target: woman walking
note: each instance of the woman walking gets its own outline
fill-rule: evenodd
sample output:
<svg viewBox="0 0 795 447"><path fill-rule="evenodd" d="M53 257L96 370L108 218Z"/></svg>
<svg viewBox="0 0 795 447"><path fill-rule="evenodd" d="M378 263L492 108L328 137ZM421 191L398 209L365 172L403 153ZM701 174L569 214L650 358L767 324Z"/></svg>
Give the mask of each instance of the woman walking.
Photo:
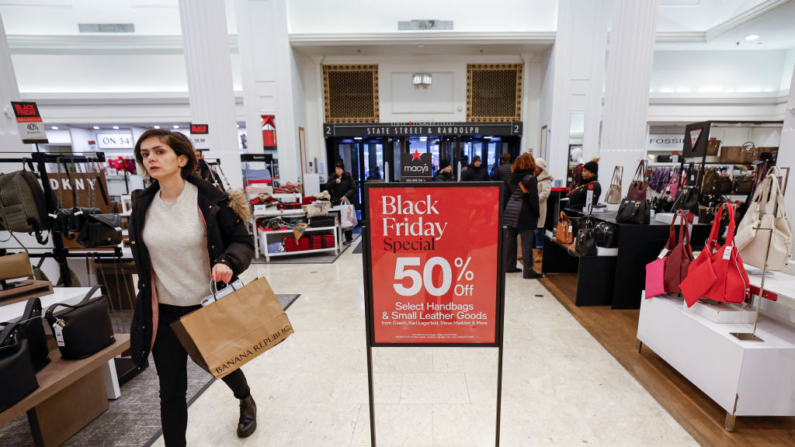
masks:
<svg viewBox="0 0 795 447"><path fill-rule="evenodd" d="M336 162L335 167L335 173L330 176L325 188L331 194L333 206L338 206L342 204L351 204L356 192L356 183L351 174L344 169L344 164L341 160ZM345 244L350 244L353 239L353 228L344 230Z"/></svg>
<svg viewBox="0 0 795 447"><path fill-rule="evenodd" d="M534 159L528 152L519 156L513 163L511 185L519 185L511 195L505 210L505 223L507 227L505 243L508 248L504 261L507 273L516 272L517 246L517 234L521 236L522 248L523 278L528 279L535 279L544 277L533 270L533 263L532 250L535 244L534 232L537 226L540 212L539 205L538 183L535 175L536 165Z"/></svg>
<svg viewBox="0 0 795 447"><path fill-rule="evenodd" d="M247 227L249 213L248 204L240 191L225 193L195 175L197 160L190 141L182 133L150 128L138 139L134 151L136 160L153 182L147 189L133 192L129 231L131 247L139 279L139 288L131 330L131 354L134 362L141 368L151 351L159 378L162 428L166 446L185 446L188 415L186 399L187 383L187 353L170 327L171 323L200 308L202 299L211 294L209 282L231 283L248 268L253 255L253 246ZM236 432L239 437L249 437L256 429L256 406L242 370L238 369L222 379L240 401L240 417Z"/></svg>

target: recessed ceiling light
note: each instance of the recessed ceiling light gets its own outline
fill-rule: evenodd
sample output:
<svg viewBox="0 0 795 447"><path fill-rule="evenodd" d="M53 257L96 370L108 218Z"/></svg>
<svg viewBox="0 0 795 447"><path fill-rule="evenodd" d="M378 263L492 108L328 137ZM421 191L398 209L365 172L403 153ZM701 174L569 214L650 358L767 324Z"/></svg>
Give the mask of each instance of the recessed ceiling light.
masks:
<svg viewBox="0 0 795 447"><path fill-rule="evenodd" d="M98 130L101 128L98 126L93 126L93 129Z"/></svg>
<svg viewBox="0 0 795 447"><path fill-rule="evenodd" d="M119 126L114 126L112 127L114 130L118 130L119 128Z"/></svg>
<svg viewBox="0 0 795 447"><path fill-rule="evenodd" d="M175 129L179 129L179 126L177 125L173 125L174 130Z"/></svg>
<svg viewBox="0 0 795 447"><path fill-rule="evenodd" d="M362 137L354 137L354 140L361 140L364 138Z"/></svg>
<svg viewBox="0 0 795 447"><path fill-rule="evenodd" d="M153 129L160 129L160 127L161 126L157 125L152 126L155 128Z"/></svg>
<svg viewBox="0 0 795 447"><path fill-rule="evenodd" d="M236 127L239 128L240 127L239 124L236 124Z"/></svg>
<svg viewBox="0 0 795 447"><path fill-rule="evenodd" d="M54 130L58 130L60 129L56 126L51 126L51 129Z"/></svg>
<svg viewBox="0 0 795 447"><path fill-rule="evenodd" d="M687 93L691 91L689 88L680 88L675 91L678 93Z"/></svg>
<svg viewBox="0 0 795 447"><path fill-rule="evenodd" d="M673 89L669 88L664 88L659 91L662 93L673 93L674 91Z"/></svg>
<svg viewBox="0 0 795 447"><path fill-rule="evenodd" d="M752 41L756 40L761 36L753 34L745 37L745 40L748 41Z"/></svg>

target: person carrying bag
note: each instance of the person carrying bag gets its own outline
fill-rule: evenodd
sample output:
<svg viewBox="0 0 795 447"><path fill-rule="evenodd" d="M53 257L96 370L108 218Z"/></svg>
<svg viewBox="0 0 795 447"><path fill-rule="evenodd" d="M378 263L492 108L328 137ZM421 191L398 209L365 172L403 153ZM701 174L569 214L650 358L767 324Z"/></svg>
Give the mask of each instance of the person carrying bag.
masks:
<svg viewBox="0 0 795 447"><path fill-rule="evenodd" d="M130 245L139 278L137 298L130 333L132 359L140 369L151 351L159 378L163 435L166 447L185 446L188 415L186 398L188 353L170 325L202 307L201 303L210 293L210 280L230 284L248 268L254 255L254 247L247 228L250 212L248 201L241 190L224 192L195 175L197 160L190 140L182 134L163 129L150 129L139 138L134 149L136 161L153 181L147 189L133 191L129 230ZM257 428L257 408L243 371L238 368L222 378L240 402L240 415L237 428L237 437L249 437Z"/></svg>

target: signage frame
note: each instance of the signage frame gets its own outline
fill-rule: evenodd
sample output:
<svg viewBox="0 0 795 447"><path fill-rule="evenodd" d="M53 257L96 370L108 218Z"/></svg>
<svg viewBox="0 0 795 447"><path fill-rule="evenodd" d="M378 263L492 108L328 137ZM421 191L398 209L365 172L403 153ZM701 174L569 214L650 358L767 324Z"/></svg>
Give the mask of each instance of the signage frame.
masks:
<svg viewBox="0 0 795 447"><path fill-rule="evenodd" d="M427 183L368 183L364 185L363 198L366 225L362 227L363 261L363 276L364 284L368 377L371 446L376 447L376 424L374 386L374 374L372 350L375 347L417 348L421 347L464 348L498 348L497 400L496 405L496 432L495 447L500 446L501 409L503 361L505 292L505 275L503 271L504 233L504 208L498 205L498 226L497 266L495 329L495 343L375 343L375 323L373 305L373 290L372 255L369 223L371 219L369 201L371 189L404 188L454 188L475 188L494 187L499 188L499 204L503 203L503 199L506 192L504 184L499 182Z"/></svg>
<svg viewBox="0 0 795 447"><path fill-rule="evenodd" d="M523 131L523 122L488 123L478 122L407 122L405 123L373 123L351 124L339 124L323 123L323 138L377 137L433 136L499 136L503 137L516 136L522 137Z"/></svg>

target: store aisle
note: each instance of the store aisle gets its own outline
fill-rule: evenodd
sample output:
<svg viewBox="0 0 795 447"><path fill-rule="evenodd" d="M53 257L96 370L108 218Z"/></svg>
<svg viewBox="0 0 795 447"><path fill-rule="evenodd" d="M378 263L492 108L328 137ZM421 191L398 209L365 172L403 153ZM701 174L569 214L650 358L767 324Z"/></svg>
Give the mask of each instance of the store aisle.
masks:
<svg viewBox="0 0 795 447"><path fill-rule="evenodd" d="M361 256L347 251L334 265L254 265L244 276L244 280L265 274L276 292L302 294L287 312L297 332L285 342L244 367L259 408L258 430L252 437L241 441L234 435L238 414L237 402L224 384L218 381L191 406L187 443L192 446L347 446L369 445L369 420ZM693 439L541 285L513 273L507 280L502 436L503 446L554 445L697 445ZM439 348L383 348L375 351L376 391L379 446L404 445L489 446L494 444L497 349ZM163 446L161 439L153 445Z"/></svg>

